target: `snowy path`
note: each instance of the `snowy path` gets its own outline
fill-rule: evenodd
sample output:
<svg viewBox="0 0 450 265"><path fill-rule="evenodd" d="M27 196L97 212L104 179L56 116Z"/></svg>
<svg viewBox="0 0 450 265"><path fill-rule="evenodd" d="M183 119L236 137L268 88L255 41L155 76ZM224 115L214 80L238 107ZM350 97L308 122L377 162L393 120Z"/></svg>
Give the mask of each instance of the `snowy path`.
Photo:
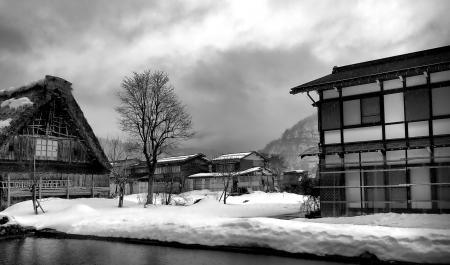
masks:
<svg viewBox="0 0 450 265"><path fill-rule="evenodd" d="M299 202L303 199L298 195L257 193L233 198L229 201L234 205L224 205L209 197L196 204L188 206L152 206L145 209L132 198L128 198L124 204L128 207L120 209L116 207L117 201L112 199L78 199L74 200L50 199L42 202L47 213L36 216L32 214L30 201L17 204L0 213L9 216L19 224L34 226L39 229L52 228L62 232L74 234L145 239L211 246L226 246L261 247L296 253L306 253L318 255L338 255L350 257L356 257L366 252L376 255L379 259L423 263L447 263L450 259L450 215L419 215L381 214L370 216L339 218L281 220L261 217L292 213L299 210ZM200 194L189 194L185 200L194 201Z"/></svg>

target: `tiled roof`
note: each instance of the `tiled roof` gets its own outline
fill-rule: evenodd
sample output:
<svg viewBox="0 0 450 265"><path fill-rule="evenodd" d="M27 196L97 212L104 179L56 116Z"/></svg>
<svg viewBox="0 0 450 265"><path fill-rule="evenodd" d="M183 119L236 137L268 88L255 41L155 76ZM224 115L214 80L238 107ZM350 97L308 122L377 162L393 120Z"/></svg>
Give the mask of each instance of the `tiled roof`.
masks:
<svg viewBox="0 0 450 265"><path fill-rule="evenodd" d="M361 84L364 83L374 82L376 79L385 77L392 73L404 75L415 75L419 74L433 66L438 66L443 64L446 69L450 67L450 45L442 47L426 50L400 55L359 63L338 67L334 67L332 73L301 85L292 88L290 92L292 94L314 90L318 90L331 88L338 83L346 81L358 79ZM367 78L371 76L374 80Z"/></svg>

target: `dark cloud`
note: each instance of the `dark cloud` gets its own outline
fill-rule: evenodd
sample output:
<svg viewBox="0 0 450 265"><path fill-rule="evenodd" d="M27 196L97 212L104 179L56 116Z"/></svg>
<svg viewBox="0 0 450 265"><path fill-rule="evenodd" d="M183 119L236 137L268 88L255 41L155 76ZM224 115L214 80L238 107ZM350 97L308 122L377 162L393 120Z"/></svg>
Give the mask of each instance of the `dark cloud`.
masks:
<svg viewBox="0 0 450 265"><path fill-rule="evenodd" d="M308 45L304 45L286 49L265 49L250 47L240 47L225 51L211 51L208 56L203 56L177 83L184 87L182 94L192 112L196 124L201 131L206 132L206 136L202 139L218 150L229 151L235 151L250 150L262 148L268 139L314 111L309 104L302 106L301 102L309 103L300 96L293 96L289 94L289 88L306 81L312 76L329 71L328 67L324 65L313 56Z"/></svg>
<svg viewBox="0 0 450 265"><path fill-rule="evenodd" d="M22 52L29 49L29 45L26 40L26 37L19 31L13 27L4 19L0 17L0 53L13 53Z"/></svg>
<svg viewBox="0 0 450 265"><path fill-rule="evenodd" d="M269 141L280 136L284 130L314 111L305 95L289 95L289 88L329 73L334 65L342 65L445 45L450 42L450 17L446 14L450 6L450 1L391 1L387 3L376 1L269 1L267 17L261 20L250 10L246 14L235 2L217 1L167 1L145 0L128 1L88 0L71 1L67 0L11 1L0 0L0 88L21 85L50 74L60 76L73 83L74 94L95 132L101 136L119 133L114 106L118 103L115 94L123 77L145 69L160 69L168 72L177 92L193 118L196 135L187 145L219 153L262 148Z"/></svg>

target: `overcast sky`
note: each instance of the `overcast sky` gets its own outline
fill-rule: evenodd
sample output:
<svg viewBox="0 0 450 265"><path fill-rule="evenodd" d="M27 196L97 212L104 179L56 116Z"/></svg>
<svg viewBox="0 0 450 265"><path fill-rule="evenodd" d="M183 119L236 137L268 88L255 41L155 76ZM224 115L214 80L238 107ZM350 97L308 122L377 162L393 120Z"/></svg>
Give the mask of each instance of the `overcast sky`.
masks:
<svg viewBox="0 0 450 265"><path fill-rule="evenodd" d="M184 146L214 150L219 153L261 149L268 142L279 137L284 130L315 111L306 95L289 95L290 88L331 72L332 67L441 46L450 45L450 1L417 0L413 1L317 1L276 0L270 1L163 1L59 0L36 1L0 0L0 88L14 87L42 78L47 74L59 76L73 83L74 94L96 134L102 137L118 135L120 132L114 107L118 103L115 95L122 79L133 72L148 69L167 71L178 94L192 116L196 136Z"/></svg>

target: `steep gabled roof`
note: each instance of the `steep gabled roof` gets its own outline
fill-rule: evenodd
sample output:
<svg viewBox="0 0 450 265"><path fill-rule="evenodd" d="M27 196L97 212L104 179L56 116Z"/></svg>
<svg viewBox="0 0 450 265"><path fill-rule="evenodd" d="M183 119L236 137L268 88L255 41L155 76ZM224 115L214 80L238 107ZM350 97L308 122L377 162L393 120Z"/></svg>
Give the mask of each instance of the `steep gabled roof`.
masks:
<svg viewBox="0 0 450 265"><path fill-rule="evenodd" d="M89 151L97 160L106 172L110 167L107 158L103 151L97 138L72 94L72 90L71 83L61 78L47 75L45 78L22 87L4 89L0 90L0 145L5 144L25 126L30 123L36 113L45 105L56 98L59 98L64 105L64 109L71 118L81 139L85 142Z"/></svg>
<svg viewBox="0 0 450 265"><path fill-rule="evenodd" d="M400 55L369 61L338 67L334 67L332 73L301 85L291 88L290 93L294 94L316 90L330 89L335 86L348 85L354 85L374 82L378 79L392 79L396 78L400 75L404 76L408 76L421 74L425 71L440 71L450 69L450 45L442 47L426 50Z"/></svg>

